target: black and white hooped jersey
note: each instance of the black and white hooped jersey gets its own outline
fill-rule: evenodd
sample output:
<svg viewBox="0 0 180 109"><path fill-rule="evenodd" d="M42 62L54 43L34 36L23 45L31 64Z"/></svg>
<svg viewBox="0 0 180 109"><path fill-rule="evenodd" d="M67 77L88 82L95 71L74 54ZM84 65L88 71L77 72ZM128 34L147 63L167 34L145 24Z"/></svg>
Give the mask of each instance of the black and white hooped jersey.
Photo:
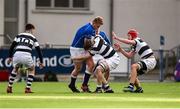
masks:
<svg viewBox="0 0 180 109"><path fill-rule="evenodd" d="M29 33L21 33L17 35L14 39L14 40L17 44L15 50L15 51L19 51L30 52L31 53L33 46L35 47L39 46L39 44L35 37L31 34Z"/></svg>
<svg viewBox="0 0 180 109"><path fill-rule="evenodd" d="M136 43L133 47L134 51L137 52L142 59L145 58L147 58L153 55L153 51L148 45L148 44L141 39L140 38L136 38L135 41Z"/></svg>
<svg viewBox="0 0 180 109"><path fill-rule="evenodd" d="M13 54L13 52L22 52L26 53L25 52L30 54L31 56L32 50L32 49L34 46L37 52L41 63L43 63L42 53L38 42L34 36L32 34L28 33L21 33L19 34L15 37L13 42L10 47L9 52L9 57L12 58Z"/></svg>
<svg viewBox="0 0 180 109"><path fill-rule="evenodd" d="M96 36L94 39L94 43L90 51L90 55L91 53L93 55L98 54L102 56L106 59L111 57L116 53L115 50L110 46L112 45L107 44L100 36Z"/></svg>

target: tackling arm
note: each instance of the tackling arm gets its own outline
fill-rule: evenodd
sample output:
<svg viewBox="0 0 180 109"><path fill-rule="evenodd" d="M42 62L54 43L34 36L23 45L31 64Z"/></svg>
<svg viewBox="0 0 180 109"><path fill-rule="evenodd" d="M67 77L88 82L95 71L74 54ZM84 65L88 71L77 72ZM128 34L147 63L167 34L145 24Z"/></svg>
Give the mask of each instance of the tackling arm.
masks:
<svg viewBox="0 0 180 109"><path fill-rule="evenodd" d="M115 33L113 31L112 34L113 39L117 40L118 41L126 44L135 45L137 43L133 40L131 40L117 37Z"/></svg>
<svg viewBox="0 0 180 109"><path fill-rule="evenodd" d="M135 52L133 51L127 52L123 49L121 48L119 44L115 43L114 45L115 49L117 52L121 52L125 57L130 58L134 56Z"/></svg>

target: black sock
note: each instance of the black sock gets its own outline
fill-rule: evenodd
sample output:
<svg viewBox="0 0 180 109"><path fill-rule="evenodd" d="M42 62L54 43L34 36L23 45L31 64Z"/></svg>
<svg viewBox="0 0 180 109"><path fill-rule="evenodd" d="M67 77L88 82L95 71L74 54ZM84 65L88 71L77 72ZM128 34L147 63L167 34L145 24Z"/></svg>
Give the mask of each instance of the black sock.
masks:
<svg viewBox="0 0 180 109"><path fill-rule="evenodd" d="M87 87L91 74L85 73L84 75L83 86L86 85Z"/></svg>
<svg viewBox="0 0 180 109"><path fill-rule="evenodd" d="M69 85L74 86L75 88L75 83L77 78L76 77L72 77L71 75L71 81Z"/></svg>

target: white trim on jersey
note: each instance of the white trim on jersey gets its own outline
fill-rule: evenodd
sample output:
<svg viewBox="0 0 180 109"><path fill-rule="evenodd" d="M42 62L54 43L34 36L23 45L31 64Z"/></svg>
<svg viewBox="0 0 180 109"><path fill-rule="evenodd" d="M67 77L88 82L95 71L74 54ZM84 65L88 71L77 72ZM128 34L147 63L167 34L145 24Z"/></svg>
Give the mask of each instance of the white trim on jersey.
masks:
<svg viewBox="0 0 180 109"><path fill-rule="evenodd" d="M32 49L26 46L25 46L20 45L15 48L17 49L23 49L32 50Z"/></svg>

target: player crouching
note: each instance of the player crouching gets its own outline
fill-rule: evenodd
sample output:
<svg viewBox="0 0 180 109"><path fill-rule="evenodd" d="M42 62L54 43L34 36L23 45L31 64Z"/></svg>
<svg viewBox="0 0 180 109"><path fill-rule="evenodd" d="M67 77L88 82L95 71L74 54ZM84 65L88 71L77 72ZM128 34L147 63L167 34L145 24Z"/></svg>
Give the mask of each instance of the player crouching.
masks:
<svg viewBox="0 0 180 109"><path fill-rule="evenodd" d="M89 50L90 55L93 55L98 54L105 58L100 60L99 61L94 70L94 73L97 78L97 86L95 91L93 92L97 93L101 93L103 92L102 90L104 89L104 93L114 93L114 92L110 87L108 83L107 79L109 75L109 72L117 67L120 62L120 58L119 56L113 48L102 39L100 35L96 35L98 36L93 37L90 39L85 39L84 42L84 48L85 50Z"/></svg>

